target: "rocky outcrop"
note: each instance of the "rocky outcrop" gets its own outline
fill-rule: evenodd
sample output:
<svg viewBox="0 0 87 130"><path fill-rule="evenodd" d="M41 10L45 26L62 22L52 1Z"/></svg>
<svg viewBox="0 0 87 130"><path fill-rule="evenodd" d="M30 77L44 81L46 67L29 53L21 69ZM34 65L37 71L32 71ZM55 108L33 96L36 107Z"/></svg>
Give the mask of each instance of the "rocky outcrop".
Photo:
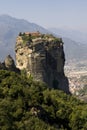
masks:
<svg viewBox="0 0 87 130"><path fill-rule="evenodd" d="M0 61L0 69L13 71L18 72L19 72L21 71L17 68L16 67L13 59L9 54L4 61L2 64Z"/></svg>
<svg viewBox="0 0 87 130"><path fill-rule="evenodd" d="M5 67L9 69L17 68L16 67L14 63L14 61L10 55L8 55L5 60L4 63L5 63Z"/></svg>
<svg viewBox="0 0 87 130"><path fill-rule="evenodd" d="M21 33L17 38L15 50L16 54L16 67L20 69L21 70L25 69L28 74L33 76L34 79L37 80L45 82L50 86L48 87L54 87L56 89L58 88L63 90L68 93L69 93L68 83L68 79L65 76L64 71L65 57L63 47L63 42L61 38L57 38L52 35L47 34L33 33Z"/></svg>

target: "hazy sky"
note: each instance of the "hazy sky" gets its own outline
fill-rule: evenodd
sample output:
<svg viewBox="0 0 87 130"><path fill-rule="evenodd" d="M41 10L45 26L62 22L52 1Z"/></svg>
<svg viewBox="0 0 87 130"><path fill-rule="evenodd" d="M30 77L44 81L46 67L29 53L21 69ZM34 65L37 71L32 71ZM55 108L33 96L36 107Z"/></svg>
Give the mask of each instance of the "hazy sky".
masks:
<svg viewBox="0 0 87 130"><path fill-rule="evenodd" d="M14 17L28 20L29 22L33 22L42 26L46 28L53 27L58 27L69 28L81 30L87 30L87 0L0 0L0 15L4 14L8 14Z"/></svg>

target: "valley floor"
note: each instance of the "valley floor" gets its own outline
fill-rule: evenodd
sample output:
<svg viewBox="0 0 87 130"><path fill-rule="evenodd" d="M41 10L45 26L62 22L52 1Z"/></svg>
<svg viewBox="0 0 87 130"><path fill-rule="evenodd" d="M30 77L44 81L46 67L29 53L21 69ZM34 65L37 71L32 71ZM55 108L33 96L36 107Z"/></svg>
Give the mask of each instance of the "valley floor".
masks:
<svg viewBox="0 0 87 130"><path fill-rule="evenodd" d="M78 62L77 63L75 62L71 62L65 65L65 75L68 77L69 81L69 85L70 91L71 93L76 95L79 96L80 94L80 98L82 98L86 100L87 100L87 93L85 96L83 93L79 93L80 91L81 90L85 87L83 86L87 86L87 61L82 61Z"/></svg>

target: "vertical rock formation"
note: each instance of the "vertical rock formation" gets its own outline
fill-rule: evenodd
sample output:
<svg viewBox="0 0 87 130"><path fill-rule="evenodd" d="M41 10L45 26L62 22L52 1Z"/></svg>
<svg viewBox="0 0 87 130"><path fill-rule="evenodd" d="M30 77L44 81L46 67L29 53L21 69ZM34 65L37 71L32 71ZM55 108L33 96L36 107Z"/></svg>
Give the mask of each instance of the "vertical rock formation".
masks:
<svg viewBox="0 0 87 130"><path fill-rule="evenodd" d="M4 63L6 68L11 70L15 68L16 68L13 58L9 55L8 55L5 60Z"/></svg>
<svg viewBox="0 0 87 130"><path fill-rule="evenodd" d="M9 54L4 61L2 64L0 61L0 71L1 69L5 70L14 71L20 73L20 70L17 68L16 67L13 59Z"/></svg>
<svg viewBox="0 0 87 130"><path fill-rule="evenodd" d="M56 89L58 88L63 90L68 93L69 93L68 85L68 81L64 74L64 69L65 57L63 47L63 43L61 38L57 38L52 35L46 34L41 34L38 32L34 33L24 33L17 37L16 45L15 49L16 55L16 65L20 70L25 69L27 73L32 75L35 80L39 80L45 82L50 86L48 87L54 87Z"/></svg>

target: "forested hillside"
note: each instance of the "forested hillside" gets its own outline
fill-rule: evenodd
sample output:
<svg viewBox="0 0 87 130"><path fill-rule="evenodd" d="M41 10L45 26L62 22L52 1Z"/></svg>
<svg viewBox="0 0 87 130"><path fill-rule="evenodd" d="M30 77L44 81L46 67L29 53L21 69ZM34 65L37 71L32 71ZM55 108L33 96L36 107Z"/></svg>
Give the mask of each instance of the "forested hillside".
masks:
<svg viewBox="0 0 87 130"><path fill-rule="evenodd" d="M28 77L25 77L23 71L20 75L14 72L7 71L3 70L0 70L0 130L86 130L87 128L87 104L84 103L78 100L74 97L70 95L67 95L63 92L59 90L53 89L48 88L44 83L33 81L33 80L32 76Z"/></svg>

